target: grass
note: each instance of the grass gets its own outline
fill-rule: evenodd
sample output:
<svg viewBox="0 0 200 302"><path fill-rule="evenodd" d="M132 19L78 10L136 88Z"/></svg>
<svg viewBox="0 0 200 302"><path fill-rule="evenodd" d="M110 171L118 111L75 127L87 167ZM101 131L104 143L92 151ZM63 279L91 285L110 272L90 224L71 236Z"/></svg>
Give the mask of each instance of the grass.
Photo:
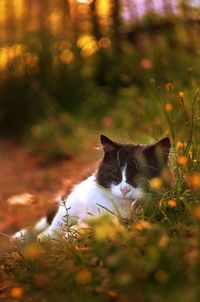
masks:
<svg viewBox="0 0 200 302"><path fill-rule="evenodd" d="M169 301L198 302L200 295L199 283L200 255L200 174L199 132L200 128L199 111L200 111L199 90L187 91L179 91L168 82L160 92L160 104L166 120L165 126L172 139L173 146L170 158L170 164L175 180L171 187L165 188L158 178L151 182L152 192L145 200L140 211L134 213L133 218L126 222L117 220L112 215L101 217L89 224L89 228L79 233L73 232L71 236L56 243L50 240L43 243L33 242L24 246L13 246L13 250L5 255L1 262L1 277L12 281L12 285L9 290L7 301L60 301L88 302L119 301L149 301L156 302ZM158 123L164 122L162 116Z"/></svg>

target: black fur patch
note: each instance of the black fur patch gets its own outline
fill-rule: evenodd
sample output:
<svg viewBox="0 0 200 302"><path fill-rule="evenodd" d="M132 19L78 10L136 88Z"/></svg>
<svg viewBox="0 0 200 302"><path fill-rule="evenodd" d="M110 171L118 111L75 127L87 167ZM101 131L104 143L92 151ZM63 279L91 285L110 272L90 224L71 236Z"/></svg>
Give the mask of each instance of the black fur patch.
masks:
<svg viewBox="0 0 200 302"><path fill-rule="evenodd" d="M47 221L49 225L51 224L57 212L59 206L57 205L54 207L53 207L47 211L46 218L47 216Z"/></svg>
<svg viewBox="0 0 200 302"><path fill-rule="evenodd" d="M155 144L149 145L127 144L122 144L114 142L108 138L102 135L101 140L104 152L104 156L99 166L96 177L97 177L97 182L105 188L109 188L111 184L117 184L121 182L122 178L122 168L126 166L126 181L134 187L138 187L142 183L152 178L160 175L162 171L167 165L169 152L171 147L169 138L165 138Z"/></svg>

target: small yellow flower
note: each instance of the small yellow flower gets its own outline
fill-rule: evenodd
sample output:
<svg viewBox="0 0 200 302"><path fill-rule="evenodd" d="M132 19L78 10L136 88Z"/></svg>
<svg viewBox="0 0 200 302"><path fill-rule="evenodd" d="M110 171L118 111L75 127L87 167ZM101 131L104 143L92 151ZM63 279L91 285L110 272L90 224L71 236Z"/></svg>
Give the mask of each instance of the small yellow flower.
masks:
<svg viewBox="0 0 200 302"><path fill-rule="evenodd" d="M147 221L141 220L141 221L136 223L134 227L135 227L136 230L140 231L144 229L152 229L152 225Z"/></svg>
<svg viewBox="0 0 200 302"><path fill-rule="evenodd" d="M135 229L139 231L142 231L144 228L142 224L140 223L136 223L135 225Z"/></svg>
<svg viewBox="0 0 200 302"><path fill-rule="evenodd" d="M172 207L176 207L177 204L175 200L169 200L167 203L168 206Z"/></svg>
<svg viewBox="0 0 200 302"><path fill-rule="evenodd" d="M153 177L155 178L152 178L149 182L151 188L157 190L161 188L162 186L162 179L158 177Z"/></svg>
<svg viewBox="0 0 200 302"><path fill-rule="evenodd" d="M188 158L186 156L182 155L178 156L178 159L177 160L180 165L186 165L188 162Z"/></svg>
<svg viewBox="0 0 200 302"><path fill-rule="evenodd" d="M182 98L184 97L184 92L180 91L178 94L179 97Z"/></svg>
<svg viewBox="0 0 200 302"><path fill-rule="evenodd" d="M177 150L184 149L186 146L187 145L186 142L180 141L178 141L176 145L176 148Z"/></svg>
<svg viewBox="0 0 200 302"><path fill-rule="evenodd" d="M195 172L191 173L189 176L188 174L187 180L190 186L194 189L200 188L200 172Z"/></svg>
<svg viewBox="0 0 200 302"><path fill-rule="evenodd" d="M194 215L196 218L200 220L200 206L197 206L194 210Z"/></svg>
<svg viewBox="0 0 200 302"><path fill-rule="evenodd" d="M164 106L166 111L171 112L173 109L173 105L170 103L166 103L165 106Z"/></svg>
<svg viewBox="0 0 200 302"><path fill-rule="evenodd" d="M140 67L143 69L148 70L153 68L153 63L150 59L144 58L142 59L141 59L140 63Z"/></svg>
<svg viewBox="0 0 200 302"><path fill-rule="evenodd" d="M80 270L76 275L75 278L78 283L86 283L90 282L92 278L92 274L89 270L85 269Z"/></svg>
<svg viewBox="0 0 200 302"><path fill-rule="evenodd" d="M11 289L10 294L12 298L16 298L17 299L21 298L24 294L24 289L21 287L15 287Z"/></svg>

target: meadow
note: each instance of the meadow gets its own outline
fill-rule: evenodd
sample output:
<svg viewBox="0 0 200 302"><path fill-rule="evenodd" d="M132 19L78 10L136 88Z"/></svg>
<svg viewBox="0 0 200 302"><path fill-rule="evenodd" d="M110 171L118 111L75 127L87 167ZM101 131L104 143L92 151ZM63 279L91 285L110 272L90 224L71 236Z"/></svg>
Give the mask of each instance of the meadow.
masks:
<svg viewBox="0 0 200 302"><path fill-rule="evenodd" d="M56 242L50 239L42 243L34 240L26 244L12 243L2 249L0 256L0 301L30 301L52 302L56 301L93 302L113 301L160 302L176 301L189 302L199 302L200 296L200 145L200 103L199 8L190 6L183 0L180 15L169 10L171 2L164 14L149 12L133 21L119 21L120 13L116 8L118 1L103 10L98 5L101 1L81 1L73 7L71 18L58 17L61 2L57 1L52 9L47 11L47 24L40 18L40 25L31 31L19 30L13 39L14 28L5 23L7 38L0 50L0 131L3 138L19 140L37 160L37 165L44 165L60 159L82 157L96 146L100 132L122 142L151 143L168 135L172 143L168 172L160 178L155 178L149 181L149 194L129 220L124 220L111 215L106 215L90 222L88 228L80 232L73 232L66 221L66 227L71 235ZM28 24L29 20L18 16L18 21L14 24ZM68 28L65 33L62 28L66 21ZM42 6L42 13L46 12L46 8ZM166 180L171 186L165 186Z"/></svg>

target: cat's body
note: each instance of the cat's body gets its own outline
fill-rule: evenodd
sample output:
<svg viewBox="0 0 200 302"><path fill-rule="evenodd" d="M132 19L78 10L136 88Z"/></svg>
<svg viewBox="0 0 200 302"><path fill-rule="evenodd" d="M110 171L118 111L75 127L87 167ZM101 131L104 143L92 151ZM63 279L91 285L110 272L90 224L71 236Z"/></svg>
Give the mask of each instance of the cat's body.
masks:
<svg viewBox="0 0 200 302"><path fill-rule="evenodd" d="M111 212L124 218L130 217L132 206L135 202L144 198L146 189L148 186L148 182L151 178L159 176L167 165L168 157L170 149L170 140L166 138L153 145L120 144L112 141L106 137L102 135L101 140L104 152L104 156L96 172L85 180L75 186L65 201L60 205L58 210L50 225L45 217L41 219L31 231L36 234L41 233L52 238L56 238L61 234L64 227L73 223L80 225L82 223L92 216L100 215L106 212ZM22 231L15 234L14 238L18 238L28 232Z"/></svg>

